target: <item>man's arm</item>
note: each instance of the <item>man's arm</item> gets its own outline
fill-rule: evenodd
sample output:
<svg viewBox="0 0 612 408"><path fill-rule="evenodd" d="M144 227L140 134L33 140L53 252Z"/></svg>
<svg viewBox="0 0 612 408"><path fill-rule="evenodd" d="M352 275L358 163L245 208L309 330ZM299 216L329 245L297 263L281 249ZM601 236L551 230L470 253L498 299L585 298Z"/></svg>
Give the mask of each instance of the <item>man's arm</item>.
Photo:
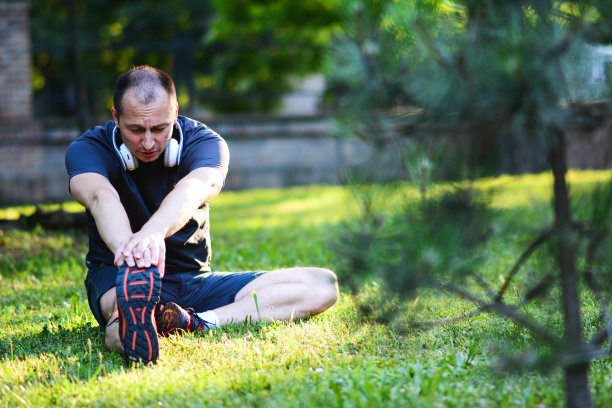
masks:
<svg viewBox="0 0 612 408"><path fill-rule="evenodd" d="M130 224L126 213L116 191L109 181L103 176L97 173L84 173L72 177L70 181L70 191L74 198L91 212L101 237L112 252L117 251L121 243L132 235Z"/></svg>
<svg viewBox="0 0 612 408"><path fill-rule="evenodd" d="M159 208L145 224L140 231L133 234L119 246L115 253L115 264L120 265L124 262L131 266L147 267L154 263L160 266L163 275L163 266L165 259L165 249L164 238L169 237L183 227L190 219L194 213L201 205L215 197L220 191L223 185L223 174L220 170L215 168L204 167L195 169L177 183L175 187L164 199Z"/></svg>

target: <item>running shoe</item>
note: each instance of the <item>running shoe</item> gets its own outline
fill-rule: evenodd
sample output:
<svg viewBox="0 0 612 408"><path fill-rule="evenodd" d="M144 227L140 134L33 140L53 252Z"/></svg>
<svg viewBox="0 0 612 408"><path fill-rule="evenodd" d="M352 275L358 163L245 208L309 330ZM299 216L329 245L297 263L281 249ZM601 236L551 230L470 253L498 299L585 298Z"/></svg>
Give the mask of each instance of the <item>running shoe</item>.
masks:
<svg viewBox="0 0 612 408"><path fill-rule="evenodd" d="M155 310L155 316L158 332L160 336L167 336L171 334L181 334L187 332L193 332L211 329L212 325L198 316L193 309L189 308L185 309L173 302L168 302L164 305L158 304Z"/></svg>
<svg viewBox="0 0 612 408"><path fill-rule="evenodd" d="M154 316L156 304L159 302L161 289L161 279L157 266L142 269L128 266L124 264L119 270L116 280L116 288L120 327L119 328L120 338L122 342L126 361L148 364L156 362L159 352L157 330Z"/></svg>

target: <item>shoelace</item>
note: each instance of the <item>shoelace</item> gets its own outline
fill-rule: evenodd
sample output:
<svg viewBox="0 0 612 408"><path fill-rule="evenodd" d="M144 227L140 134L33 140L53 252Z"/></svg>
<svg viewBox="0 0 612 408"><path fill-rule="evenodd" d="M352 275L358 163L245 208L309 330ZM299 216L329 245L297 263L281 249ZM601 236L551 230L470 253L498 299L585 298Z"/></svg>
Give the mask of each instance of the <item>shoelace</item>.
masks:
<svg viewBox="0 0 612 408"><path fill-rule="evenodd" d="M194 330L199 330L210 329L210 323L200 318L197 314L193 308L185 308L184 310L186 311L190 319L190 321L189 325L191 326L192 320L194 320L198 327L194 327Z"/></svg>

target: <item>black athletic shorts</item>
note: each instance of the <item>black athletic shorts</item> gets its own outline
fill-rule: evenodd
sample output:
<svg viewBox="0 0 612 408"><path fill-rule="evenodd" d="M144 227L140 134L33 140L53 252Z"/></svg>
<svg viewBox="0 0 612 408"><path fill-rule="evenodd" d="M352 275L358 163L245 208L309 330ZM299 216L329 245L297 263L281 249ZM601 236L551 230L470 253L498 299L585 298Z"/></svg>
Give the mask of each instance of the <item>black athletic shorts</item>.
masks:
<svg viewBox="0 0 612 408"><path fill-rule="evenodd" d="M187 272L166 274L162 280L162 284L160 301L162 304L170 301L176 303L184 308L192 308L198 313L227 305L234 302L236 294L247 284L265 272L261 271L251 271L247 272ZM105 328L106 324L99 308L99 300L103 294L114 286L118 268L114 265L88 263L88 272L85 282L90 309L101 327Z"/></svg>

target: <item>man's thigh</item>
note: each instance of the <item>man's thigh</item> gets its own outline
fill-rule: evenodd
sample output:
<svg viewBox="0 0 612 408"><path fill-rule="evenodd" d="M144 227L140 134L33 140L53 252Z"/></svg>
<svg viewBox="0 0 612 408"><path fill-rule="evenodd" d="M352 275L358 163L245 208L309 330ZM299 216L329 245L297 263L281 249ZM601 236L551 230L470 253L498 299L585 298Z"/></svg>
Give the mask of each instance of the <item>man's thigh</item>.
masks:
<svg viewBox="0 0 612 408"><path fill-rule="evenodd" d="M251 282L236 294L236 300L240 300L243 296L252 296L252 292L260 290L261 288L278 285L294 283L303 284L312 289L319 289L322 287L334 287L338 284L335 275L330 271L326 269L315 267L293 267L274 270L269 272L257 279Z"/></svg>
<svg viewBox="0 0 612 408"><path fill-rule="evenodd" d="M233 272L186 273L182 274L181 297L181 301L175 302L185 308L192 308L197 312L201 312L218 308L234 302L238 292L247 285L258 277L266 273L263 271L251 271L247 272Z"/></svg>

